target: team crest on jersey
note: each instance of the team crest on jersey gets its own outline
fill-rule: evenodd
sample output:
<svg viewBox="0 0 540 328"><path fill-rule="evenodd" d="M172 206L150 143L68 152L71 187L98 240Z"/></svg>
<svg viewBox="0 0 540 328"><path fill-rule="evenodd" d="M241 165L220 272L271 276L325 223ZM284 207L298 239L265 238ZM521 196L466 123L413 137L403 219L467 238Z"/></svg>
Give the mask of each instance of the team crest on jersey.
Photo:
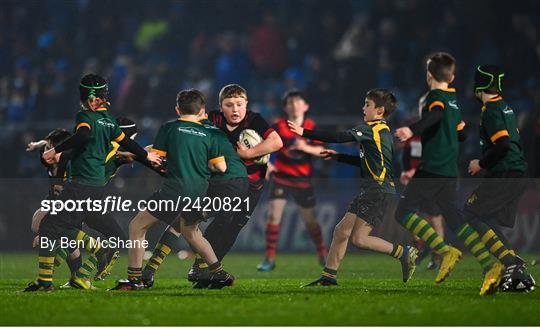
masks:
<svg viewBox="0 0 540 328"><path fill-rule="evenodd" d="M454 109L458 110L459 108L457 104L457 101L456 100L452 100L448 102L448 105Z"/></svg>
<svg viewBox="0 0 540 328"><path fill-rule="evenodd" d="M110 119L104 118L100 118L102 119L98 119L96 122L101 125L110 128L114 128L115 126L116 125L109 120Z"/></svg>
<svg viewBox="0 0 540 328"><path fill-rule="evenodd" d="M204 132L201 131L191 127L178 127L178 131L184 133L200 137L204 137L207 136Z"/></svg>
<svg viewBox="0 0 540 328"><path fill-rule="evenodd" d="M508 106L506 106L502 111L503 113L507 115L514 114L513 109Z"/></svg>

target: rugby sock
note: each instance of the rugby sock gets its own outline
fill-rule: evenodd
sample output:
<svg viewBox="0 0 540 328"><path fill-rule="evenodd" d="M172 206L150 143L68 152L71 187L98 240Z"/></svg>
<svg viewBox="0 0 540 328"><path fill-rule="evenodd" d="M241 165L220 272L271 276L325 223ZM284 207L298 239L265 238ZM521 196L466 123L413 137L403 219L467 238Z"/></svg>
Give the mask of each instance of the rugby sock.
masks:
<svg viewBox="0 0 540 328"><path fill-rule="evenodd" d="M75 240L78 241L76 242L83 241L84 247L86 251L90 254L96 255L97 253L101 251L101 249L100 245L97 240L83 231L78 229L72 229L66 233L66 235L70 240Z"/></svg>
<svg viewBox="0 0 540 328"><path fill-rule="evenodd" d="M208 266L209 270L214 273L216 273L222 271L223 271L223 267L219 261L216 262Z"/></svg>
<svg viewBox="0 0 540 328"><path fill-rule="evenodd" d="M477 224L477 230L481 236L481 240L489 251L492 254L506 266L513 265L519 262L513 250L507 248L503 243L498 237L496 233L488 226L482 223Z"/></svg>
<svg viewBox="0 0 540 328"><path fill-rule="evenodd" d="M53 279L54 268L55 256L57 249L52 250L47 247L43 247L39 249L38 262L39 262L38 267L38 283L44 286L51 286Z"/></svg>
<svg viewBox="0 0 540 328"><path fill-rule="evenodd" d="M201 269L209 268L208 267L208 263L207 265L205 262L199 254L196 255L195 263L193 263Z"/></svg>
<svg viewBox="0 0 540 328"><path fill-rule="evenodd" d="M398 244L393 244L393 248L391 253L390 255L395 258L397 259L401 259L405 252L404 251L404 247Z"/></svg>
<svg viewBox="0 0 540 328"><path fill-rule="evenodd" d="M325 244L323 240L320 224L315 224L315 225L308 227L308 231L316 247L319 257L326 257L327 253L327 249Z"/></svg>
<svg viewBox="0 0 540 328"><path fill-rule="evenodd" d="M88 254L89 255L86 259L81 265L77 271L76 276L83 279L89 279L91 274L97 267L97 263L98 261L96 256L101 252L105 251L105 249L102 249L98 241L92 237L81 230L76 229L72 229L67 233L68 238L79 241L83 241L84 247Z"/></svg>
<svg viewBox="0 0 540 328"><path fill-rule="evenodd" d="M274 258L276 254L277 244L279 237L280 225L274 224L267 224L266 229L266 257L269 258Z"/></svg>
<svg viewBox="0 0 540 328"><path fill-rule="evenodd" d="M38 283L45 286L48 286L52 284L54 268L54 263L55 257L53 256L41 256L41 252L40 251L40 256L38 258L39 264L38 279Z"/></svg>
<svg viewBox="0 0 540 328"><path fill-rule="evenodd" d="M146 265L144 270L147 271L155 272L159 267L162 263L164 259L171 251L173 246L179 238L167 229L163 234L155 248L151 257L148 261Z"/></svg>
<svg viewBox="0 0 540 328"><path fill-rule="evenodd" d="M423 240L428 247L438 254L443 254L449 250L449 246L445 243L443 238L439 236L430 224L424 219L414 213L410 213L404 217L401 223L405 228L418 237Z"/></svg>
<svg viewBox="0 0 540 328"><path fill-rule="evenodd" d="M133 267L128 267L127 273L128 275L128 280L133 281L140 281L142 274L142 268L140 267L137 268Z"/></svg>
<svg viewBox="0 0 540 328"><path fill-rule="evenodd" d="M329 278L335 280L336 280L337 276L337 270L330 269L326 267L322 270L321 277Z"/></svg>
<svg viewBox="0 0 540 328"><path fill-rule="evenodd" d="M79 278L84 279L89 279L92 273L97 267L97 263L98 261L95 255L91 254L90 254L78 269L75 275Z"/></svg>
<svg viewBox="0 0 540 328"><path fill-rule="evenodd" d="M488 270L494 261L489 252L486 248L479 235L470 225L466 223L458 229L457 235L463 242L467 248L476 259L484 270Z"/></svg>
<svg viewBox="0 0 540 328"><path fill-rule="evenodd" d="M55 258L54 265L56 266L60 266L62 263L67 262L68 262L69 257L69 253L68 249L64 248L59 248L57 251Z"/></svg>

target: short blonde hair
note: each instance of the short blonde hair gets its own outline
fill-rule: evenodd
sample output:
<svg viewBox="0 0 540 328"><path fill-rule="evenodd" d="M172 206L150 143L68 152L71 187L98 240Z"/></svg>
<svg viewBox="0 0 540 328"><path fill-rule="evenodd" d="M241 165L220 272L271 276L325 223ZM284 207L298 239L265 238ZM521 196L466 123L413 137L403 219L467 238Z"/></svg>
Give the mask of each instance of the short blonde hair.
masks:
<svg viewBox="0 0 540 328"><path fill-rule="evenodd" d="M244 98L247 100L248 99L247 94L247 92L244 88L237 84L230 84L225 86L220 90L219 95L219 104L221 105L222 101L227 98L240 97Z"/></svg>

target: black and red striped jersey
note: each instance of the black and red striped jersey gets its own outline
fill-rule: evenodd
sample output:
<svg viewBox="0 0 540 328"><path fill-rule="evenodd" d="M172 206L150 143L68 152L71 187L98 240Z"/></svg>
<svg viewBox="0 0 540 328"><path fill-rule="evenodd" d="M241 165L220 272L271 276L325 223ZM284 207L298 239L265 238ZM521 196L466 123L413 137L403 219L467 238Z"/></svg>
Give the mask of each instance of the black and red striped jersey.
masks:
<svg viewBox="0 0 540 328"><path fill-rule="evenodd" d="M229 140L236 150L240 134L244 129L254 129L263 139L267 138L269 134L275 131L260 114L249 111L247 111L244 119L234 130L230 131L227 127L227 122L222 112L218 111L212 111L208 113L208 119L216 126L226 133ZM258 165L249 160L243 160L246 167L251 187L258 189L262 188L264 182L267 166L265 165Z"/></svg>
<svg viewBox="0 0 540 328"><path fill-rule="evenodd" d="M311 183L310 179L313 170L312 163L312 155L291 148L299 139L303 139L311 145L322 145L323 143L319 141L306 139L295 134L289 129L286 119L280 119L275 123L274 128L281 138L284 145L277 153L274 164L277 171L273 175L273 180L281 184L298 188L311 188ZM313 130L315 124L312 119L306 118L301 126L307 129Z"/></svg>

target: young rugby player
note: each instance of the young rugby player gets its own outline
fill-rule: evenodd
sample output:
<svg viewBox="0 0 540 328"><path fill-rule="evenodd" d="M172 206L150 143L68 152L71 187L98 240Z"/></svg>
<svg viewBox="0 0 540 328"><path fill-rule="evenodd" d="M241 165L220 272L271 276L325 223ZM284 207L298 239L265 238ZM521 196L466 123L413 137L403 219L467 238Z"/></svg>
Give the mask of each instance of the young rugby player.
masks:
<svg viewBox="0 0 540 328"><path fill-rule="evenodd" d="M63 189L65 181L70 177L69 161L71 157L71 151L62 152L57 154L53 159L48 162L44 161L42 156L44 151L48 150L62 143L72 135L70 132L64 129L57 128L52 131L42 140L35 142L30 142L27 146L26 151L32 151L39 150L39 158L42 164L46 167L50 185L48 194L46 199L51 200L55 199ZM82 260L79 249L70 250L66 249L59 249L55 259L55 265L58 266L64 260L68 265L73 278L82 264ZM34 233L38 233L40 224L47 212L40 208L33 214L31 225L31 229ZM33 242L33 248L39 245L39 235L36 235Z"/></svg>
<svg viewBox="0 0 540 328"><path fill-rule="evenodd" d="M249 200L249 207L243 216L235 216L235 220L226 226L219 229L213 224L219 224L215 219L205 231L205 237L209 240L221 240L221 249L216 251L224 256L234 244L242 228L246 225L255 209L262 193L266 174L267 166L254 163L253 159L269 154L278 150L284 145L277 132L258 114L247 109L248 101L247 90L236 84L225 85L220 91L219 96L220 111L210 111L207 119L224 132L246 166L249 182L248 196ZM239 142L240 133L246 129L254 129L264 140L259 144L249 149ZM188 280L194 280L199 275L199 271L206 269L206 263L201 259L197 257L188 275Z"/></svg>
<svg viewBox="0 0 540 328"><path fill-rule="evenodd" d="M525 272L525 262L513 251L501 230L501 227L513 228L515 221L518 203L526 188L525 172L528 166L524 156L515 114L513 110L502 97L502 85L504 74L498 66L492 65L481 65L476 68L474 91L476 96L482 103L480 118L480 141L483 155L481 159L472 160L469 165L468 171L473 176L482 170L486 171L485 177L469 198L464 207L464 213L469 222L479 233L481 239L493 254L506 266L502 286L502 291L523 290L532 290L535 285L534 279Z"/></svg>
<svg viewBox="0 0 540 328"><path fill-rule="evenodd" d="M92 268L89 262L82 263L79 248L69 249L59 248L55 260L55 266L59 266L64 260L68 265L72 274L69 282L60 288L68 288L91 289L92 285L89 278ZM106 238L117 238L122 241L128 239L123 230L110 212L103 214L99 212L91 212L84 218L84 222L88 227L101 233ZM63 186L63 181L70 179L70 168L71 150L56 155L51 164L41 161L47 166L52 185L49 197L56 197ZM133 154L119 151L120 145L113 141L110 146L110 151L107 155L105 165L105 173L109 183L122 165L138 160ZM103 280L109 275L114 264L119 256L119 250L110 248L98 258L95 280ZM27 147L28 152L49 145L53 147L60 144L59 138L67 139L71 134L64 129L54 129L44 140L51 143L31 142ZM120 128L128 138L134 140L137 134L137 127L134 121L124 117L117 117L117 122ZM32 220L32 230L37 233L40 223L46 212L38 210ZM147 160L139 161L146 166L153 167ZM35 237L34 245L38 244L39 236Z"/></svg>
<svg viewBox="0 0 540 328"><path fill-rule="evenodd" d="M403 144L402 154L402 170L399 181L405 186L409 183L421 161L422 146L420 136L413 136ZM432 226L439 236L444 239L444 223L440 210L437 205L432 202L422 204L421 213L426 215L426 219ZM422 261L422 260L431 254L431 259L427 266L428 271L438 269L440 262L440 256L430 250L421 239L414 235L415 245L419 250L419 254L416 263L418 266ZM429 93L428 91L419 99L418 106L418 113L421 118L426 98Z"/></svg>
<svg viewBox="0 0 540 328"><path fill-rule="evenodd" d="M454 81L455 59L448 53L435 53L430 56L427 62L426 80L430 90L427 96L421 119L408 127L403 127L396 130L395 134L403 143L414 135L420 135L422 143L422 158L421 163L407 187L396 211L396 219L408 230L420 238L436 253L442 256L441 264L435 282L440 283L446 279L462 255L458 249L446 244L442 237L438 235L429 223L418 214L423 203L434 202L439 207L449 226L458 236L484 269L485 275L481 290L481 295L495 291L500 281L502 266L492 257L477 233L464 219L456 204L457 198L456 192L458 171L457 162L459 147L459 141L464 139L463 133L465 124L462 120L454 89L448 86Z"/></svg>
<svg viewBox="0 0 540 328"><path fill-rule="evenodd" d="M415 247L393 244L381 238L371 235L372 229L382 222L386 211L391 205L395 198L395 187L393 177L393 140L391 132L385 120L396 108L396 99L392 93L385 89L372 89L366 95L363 109L364 115L364 122L358 126L344 132L331 132L305 129L293 122L289 121L288 126L294 133L307 138L332 143L358 142L360 156L356 156L340 154L330 149L325 150L321 153L328 159L335 159L339 161L361 167L362 191L351 203L345 215L335 228L325 267L322 272L321 277L306 286L318 286L337 285L337 271L345 254L349 239L358 248L366 249L389 255L400 261L403 274L403 281L407 282L413 275L418 251Z"/></svg>
<svg viewBox="0 0 540 328"><path fill-rule="evenodd" d="M180 232L195 251L209 264L208 268L211 273L209 280L209 288L219 288L232 285L235 277L224 271L211 246L203 236L197 224L204 219L203 212L195 207L196 202L201 202L206 195L211 171L224 173L228 168L222 151L216 141L215 136L206 129L199 121L199 116L204 111L205 101L201 92L196 90L181 90L177 96L175 109L179 118L164 124L159 130L151 151L166 159L166 167L165 180L158 191L152 195L151 200L155 200L159 204L163 204L167 201L177 202L179 198L184 200L177 210L169 207L165 208L159 208L155 211L146 210L138 213L131 222L129 228L130 241L143 241L147 230L161 220L173 226L175 230ZM145 287L141 279L143 256L145 250L141 243L134 243L135 247L128 250L128 279L118 281L117 286L112 290L137 290Z"/></svg>
<svg viewBox="0 0 540 328"><path fill-rule="evenodd" d="M317 141L310 142L303 138L299 137L288 128L287 120L291 121L300 126L307 129L313 129L315 125L314 121L304 116L309 109L309 104L305 95L301 91L291 90L284 95L282 102L287 119L281 119L275 124L274 128L283 141L284 145L277 153L274 164L269 164L267 175L271 174L271 178L273 183L270 195L269 212L266 228L266 251L264 261L257 266L258 271L272 271L275 267L276 250L279 237L280 226L284 209L287 203L287 197L291 195L300 208L300 214L316 247L320 264L324 267L327 249L322 236L321 227L315 218L314 208L316 203L313 187L311 183L312 166L311 161L312 156L319 156L323 148L321 142Z"/></svg>
<svg viewBox="0 0 540 328"><path fill-rule="evenodd" d="M206 229L204 235L212 247L218 260L221 261L233 245L235 239L225 238L219 233L227 230L229 225L241 222L245 217L246 210L244 201L248 195L249 182L247 176L247 169L223 131L212 124L204 114L200 121L203 125L216 139L217 145L222 152L227 164L227 172L214 172L210 178L207 195L218 208L212 208L214 220ZM158 242L151 257L143 269L142 280L146 288L152 287L154 282L154 275L166 256L170 253L177 238L181 235L172 227L168 227ZM193 270L188 279L194 283L193 288L205 288L209 286L210 270ZM233 205L229 210L225 210L225 202Z"/></svg>
<svg viewBox="0 0 540 328"><path fill-rule="evenodd" d="M236 151L238 155L227 154L229 150L224 146L226 161L235 167L237 162L237 155L243 158L243 163L246 167L249 181L248 193L249 205L243 212L237 212L228 219L215 217L205 230L204 237L209 241L217 256L221 261L234 244L238 235L247 222L255 209L263 189L266 165L257 165L251 159L266 155L282 147L282 142L279 136L266 122L260 115L247 110L247 91L238 85L232 84L222 88L219 94L220 111L211 111L203 123L208 127L210 123L222 131ZM153 275L166 256L170 253L173 243L180 234L173 228L169 227L161 237L143 273L143 281L146 287L153 286ZM208 283L208 264L198 255L188 273L188 280L194 283L194 288L204 288ZM259 133L263 138L262 142L249 150L238 142L240 133L245 129L252 129ZM209 195L213 193L214 185L226 184L229 179L240 173L236 168L231 174L226 173L225 177L216 174L210 181ZM225 212L221 214L228 216ZM222 135L218 135L218 140Z"/></svg>
<svg viewBox="0 0 540 328"><path fill-rule="evenodd" d="M75 133L61 144L43 153L43 159L49 163L55 158L56 154L72 149L71 168L71 181L67 182L57 199L65 202L69 200L73 201L98 200L102 198L107 180L104 163L110 148L110 141L116 141L127 150L133 153L140 158L146 158L157 165L161 162L158 155L148 153L123 133L120 129L116 121L108 112L108 88L106 80L97 75L89 74L82 78L79 86L80 100L84 109L77 113ZM60 237L67 237L71 240L84 241L86 250L90 253L89 262L93 270L97 262L96 256L101 256L106 250L102 249L90 236L80 230L83 220L89 213L88 209L81 211L69 212L65 210L60 212L56 215L46 214L40 225L39 235L51 242L56 241L56 246ZM37 280L29 284L25 291L29 292L45 290L52 290L54 258L57 248L40 244L39 255L39 272Z"/></svg>

